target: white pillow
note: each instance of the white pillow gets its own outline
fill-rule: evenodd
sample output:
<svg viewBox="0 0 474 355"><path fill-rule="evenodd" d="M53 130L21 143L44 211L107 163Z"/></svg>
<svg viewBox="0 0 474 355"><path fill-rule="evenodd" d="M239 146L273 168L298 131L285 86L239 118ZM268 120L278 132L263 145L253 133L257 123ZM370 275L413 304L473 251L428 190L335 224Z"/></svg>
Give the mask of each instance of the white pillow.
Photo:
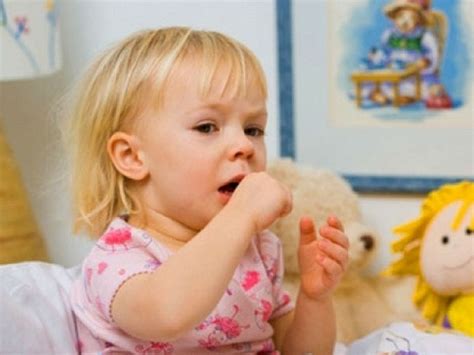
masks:
<svg viewBox="0 0 474 355"><path fill-rule="evenodd" d="M80 266L68 269L58 265L40 262L25 262L0 266L0 354L71 354L76 353L76 345L77 339L74 320L68 295L72 282L80 273Z"/></svg>

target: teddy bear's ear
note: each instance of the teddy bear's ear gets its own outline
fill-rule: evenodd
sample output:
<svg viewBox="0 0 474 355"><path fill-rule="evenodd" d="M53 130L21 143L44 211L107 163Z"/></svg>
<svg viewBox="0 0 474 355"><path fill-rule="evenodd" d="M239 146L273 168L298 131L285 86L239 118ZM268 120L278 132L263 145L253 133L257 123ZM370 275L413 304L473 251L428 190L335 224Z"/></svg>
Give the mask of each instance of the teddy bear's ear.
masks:
<svg viewBox="0 0 474 355"><path fill-rule="evenodd" d="M300 174L297 165L289 158L283 158L281 159L277 159L271 162L267 168L267 172L273 177L279 181L286 185L291 189L294 189L297 185L300 178Z"/></svg>
<svg viewBox="0 0 474 355"><path fill-rule="evenodd" d="M349 255L350 263L349 267L353 269L364 269L372 263L374 257L379 249L380 237L376 231L364 224L356 220L344 223L345 232L350 242Z"/></svg>

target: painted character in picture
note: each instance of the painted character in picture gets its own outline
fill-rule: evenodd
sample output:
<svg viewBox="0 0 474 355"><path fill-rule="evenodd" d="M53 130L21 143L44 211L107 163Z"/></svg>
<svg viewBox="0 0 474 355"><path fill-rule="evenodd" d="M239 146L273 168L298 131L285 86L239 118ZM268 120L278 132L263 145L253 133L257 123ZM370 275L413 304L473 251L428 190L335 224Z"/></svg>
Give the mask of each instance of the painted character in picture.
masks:
<svg viewBox="0 0 474 355"><path fill-rule="evenodd" d="M427 107L434 108L446 108L451 107L449 98L444 90L440 90L439 71L441 56L446 34L446 21L443 13L431 10L431 0L395 0L384 7L384 14L391 20L392 26L383 32L381 39L381 49L373 48L369 54L368 59L375 58L387 68L402 70L410 66L416 66L420 72L422 83L422 97ZM388 83L378 87L369 87L368 98L376 104L385 105L391 101L393 96L393 88ZM416 88L414 79L407 79L400 84L400 104L405 105L413 102L415 96ZM443 93L443 100L437 97L439 93ZM429 90L433 86L439 90Z"/></svg>

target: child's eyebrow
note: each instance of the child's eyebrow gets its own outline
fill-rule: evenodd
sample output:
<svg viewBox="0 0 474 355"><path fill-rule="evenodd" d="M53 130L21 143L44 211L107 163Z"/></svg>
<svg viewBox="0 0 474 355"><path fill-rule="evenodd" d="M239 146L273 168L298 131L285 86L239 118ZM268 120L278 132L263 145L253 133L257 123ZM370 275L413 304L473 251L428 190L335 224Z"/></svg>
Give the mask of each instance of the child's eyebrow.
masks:
<svg viewBox="0 0 474 355"><path fill-rule="evenodd" d="M253 111L248 112L247 116L251 118L264 118L266 119L268 115L267 111L264 107L264 109L260 109Z"/></svg>
<svg viewBox="0 0 474 355"><path fill-rule="evenodd" d="M198 107L198 110L207 110L205 109L221 112L228 112L230 109L229 105L221 103L208 103ZM254 118L259 117L267 117L267 111L266 107L259 107L255 109L251 109L246 112L246 116Z"/></svg>

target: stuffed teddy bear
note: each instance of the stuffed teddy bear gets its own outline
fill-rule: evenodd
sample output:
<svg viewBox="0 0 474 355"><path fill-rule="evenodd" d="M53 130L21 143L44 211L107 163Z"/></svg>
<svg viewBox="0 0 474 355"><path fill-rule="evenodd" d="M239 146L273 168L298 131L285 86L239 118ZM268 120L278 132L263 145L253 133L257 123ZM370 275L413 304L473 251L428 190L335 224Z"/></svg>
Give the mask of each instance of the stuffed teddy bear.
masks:
<svg viewBox="0 0 474 355"><path fill-rule="evenodd" d="M334 300L336 316L337 340L346 344L368 334L372 331L393 321L411 318L417 312L409 300L409 294L413 285L408 279L373 277L364 276L364 271L369 265L375 254L380 239L375 231L363 222L358 197L347 182L335 173L298 165L288 159L280 159L270 163L268 170L269 174L289 187L293 194L293 211L287 216L280 219L272 225L271 229L281 240L283 248L285 267L284 286L295 299L299 285L299 270L297 256L299 237L298 221L302 215L310 215L315 221L317 227L323 224L331 213L336 215L342 222L350 243L348 269L334 293Z"/></svg>
<svg viewBox="0 0 474 355"><path fill-rule="evenodd" d="M455 184L447 184L429 193L422 204L420 214L417 219L397 227L394 231L401 237L392 244L392 251L401 254L400 258L389 266L385 273L393 275L417 275L417 286L413 290L413 299L417 307L421 310L424 317L433 324L459 331L474 338L474 181L463 181Z"/></svg>

